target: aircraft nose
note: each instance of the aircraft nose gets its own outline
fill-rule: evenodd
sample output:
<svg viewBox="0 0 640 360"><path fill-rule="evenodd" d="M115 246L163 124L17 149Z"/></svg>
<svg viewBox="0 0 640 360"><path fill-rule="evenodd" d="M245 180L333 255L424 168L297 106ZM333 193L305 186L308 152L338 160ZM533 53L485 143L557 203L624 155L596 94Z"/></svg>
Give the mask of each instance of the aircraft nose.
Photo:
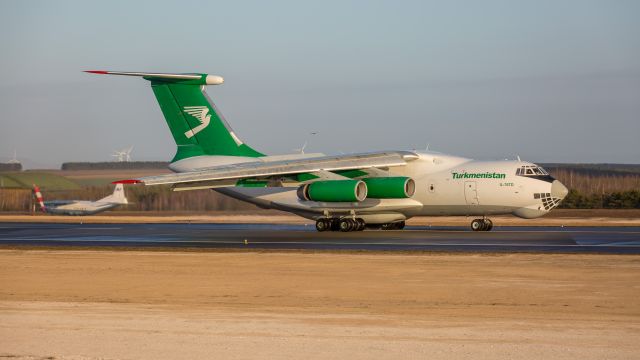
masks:
<svg viewBox="0 0 640 360"><path fill-rule="evenodd" d="M567 195L569 191L560 181L556 180L555 179L552 183L551 188L551 195L552 197L560 199L564 199Z"/></svg>

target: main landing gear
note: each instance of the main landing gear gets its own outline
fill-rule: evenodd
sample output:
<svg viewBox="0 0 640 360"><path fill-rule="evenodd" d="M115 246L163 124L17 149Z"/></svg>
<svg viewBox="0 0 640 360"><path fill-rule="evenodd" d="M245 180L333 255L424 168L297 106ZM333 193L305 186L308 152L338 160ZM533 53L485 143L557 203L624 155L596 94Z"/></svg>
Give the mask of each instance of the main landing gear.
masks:
<svg viewBox="0 0 640 360"><path fill-rule="evenodd" d="M316 228L319 232L328 231L338 231L345 232L356 231L360 231L364 230L366 225L364 220L360 218L324 218L316 220Z"/></svg>
<svg viewBox="0 0 640 360"><path fill-rule="evenodd" d="M474 219L471 223L471 229L474 231L489 231L493 228L493 224L491 220L486 218L482 218L484 219Z"/></svg>
<svg viewBox="0 0 640 360"><path fill-rule="evenodd" d="M405 221L401 221L390 223L380 224L373 224L367 225L362 218L321 218L316 221L316 228L319 232L330 231L339 231L343 232L360 231L364 230L366 228L364 227L377 228L384 230L402 230L405 226Z"/></svg>

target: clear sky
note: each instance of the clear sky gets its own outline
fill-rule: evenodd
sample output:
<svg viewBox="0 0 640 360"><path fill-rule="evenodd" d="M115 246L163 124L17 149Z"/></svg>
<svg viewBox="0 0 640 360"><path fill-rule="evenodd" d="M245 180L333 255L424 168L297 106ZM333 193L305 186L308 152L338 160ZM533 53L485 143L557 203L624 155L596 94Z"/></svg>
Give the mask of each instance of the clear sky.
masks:
<svg viewBox="0 0 640 360"><path fill-rule="evenodd" d="M258 2L236 1L147 1L6 1L0 2L0 159L10 157L17 148L18 156L40 166L58 166L61 162L110 160L113 150L134 145L133 160L170 160L176 149L147 81L135 78L96 76L80 72L87 69L172 72L201 72L222 75L226 81L224 85L207 89L240 138L260 151L273 154L291 152L308 140L307 152L339 153L389 149L423 149L429 143L431 150L482 159L521 158L541 162L640 162L640 1L537 0L535 1L318 1Z"/></svg>

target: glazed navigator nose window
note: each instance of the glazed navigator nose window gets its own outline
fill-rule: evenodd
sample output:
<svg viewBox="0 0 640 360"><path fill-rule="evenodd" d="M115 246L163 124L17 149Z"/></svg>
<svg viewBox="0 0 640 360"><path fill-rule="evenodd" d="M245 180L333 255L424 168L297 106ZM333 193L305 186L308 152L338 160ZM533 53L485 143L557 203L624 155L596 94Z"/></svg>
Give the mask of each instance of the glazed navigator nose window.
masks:
<svg viewBox="0 0 640 360"><path fill-rule="evenodd" d="M523 166L517 169L516 171L516 175L521 176L547 176L549 175L547 171L542 168L538 166L533 166L529 165L527 166Z"/></svg>

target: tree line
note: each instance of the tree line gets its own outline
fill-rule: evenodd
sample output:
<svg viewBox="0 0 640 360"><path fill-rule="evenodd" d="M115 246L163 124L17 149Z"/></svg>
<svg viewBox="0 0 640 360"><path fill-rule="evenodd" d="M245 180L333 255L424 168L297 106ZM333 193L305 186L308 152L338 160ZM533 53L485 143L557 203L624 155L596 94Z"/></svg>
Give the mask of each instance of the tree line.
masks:
<svg viewBox="0 0 640 360"><path fill-rule="evenodd" d="M122 162L66 162L61 165L61 170L114 170L112 169L121 170L129 170L152 169L166 169L170 163L162 161L124 161Z"/></svg>
<svg viewBox="0 0 640 360"><path fill-rule="evenodd" d="M21 171L22 169L22 164L20 163L0 163L0 171L8 171L6 172L13 171Z"/></svg>
<svg viewBox="0 0 640 360"><path fill-rule="evenodd" d="M570 190L567 196L560 205L560 208L575 209L595 209L599 208L614 209L635 209L640 208L640 174L636 165L614 165L600 164L600 167L588 168L583 166L569 167L557 167L547 166L547 170L557 179L567 186Z"/></svg>
<svg viewBox="0 0 640 360"><path fill-rule="evenodd" d="M586 196L594 195L595 194L600 195L631 191L636 191L640 190L640 173L608 172L603 173L597 172L586 172L574 169L556 168L548 168L549 173L564 184L568 188Z"/></svg>
<svg viewBox="0 0 640 360"><path fill-rule="evenodd" d="M635 190L600 194L583 194L574 189L570 189L568 196L561 203L560 208L575 209L597 209L601 208L606 209L640 209L640 191Z"/></svg>

